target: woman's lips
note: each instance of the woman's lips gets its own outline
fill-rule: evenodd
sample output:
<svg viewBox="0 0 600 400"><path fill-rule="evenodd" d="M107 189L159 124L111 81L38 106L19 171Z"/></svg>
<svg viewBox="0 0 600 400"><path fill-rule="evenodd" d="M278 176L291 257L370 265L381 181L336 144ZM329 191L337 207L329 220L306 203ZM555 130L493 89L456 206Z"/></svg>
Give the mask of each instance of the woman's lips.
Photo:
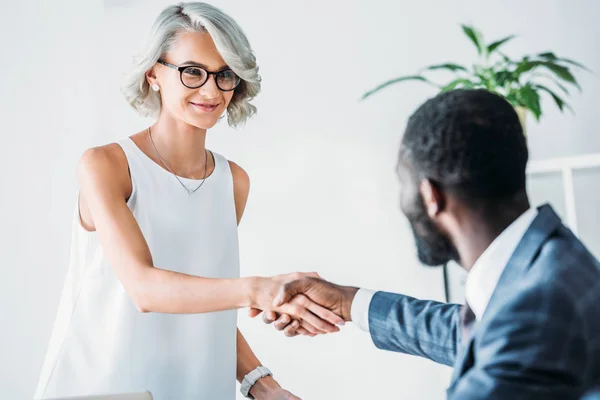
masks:
<svg viewBox="0 0 600 400"><path fill-rule="evenodd" d="M213 112L218 108L219 104L198 103L191 102L192 105L197 109L204 112Z"/></svg>

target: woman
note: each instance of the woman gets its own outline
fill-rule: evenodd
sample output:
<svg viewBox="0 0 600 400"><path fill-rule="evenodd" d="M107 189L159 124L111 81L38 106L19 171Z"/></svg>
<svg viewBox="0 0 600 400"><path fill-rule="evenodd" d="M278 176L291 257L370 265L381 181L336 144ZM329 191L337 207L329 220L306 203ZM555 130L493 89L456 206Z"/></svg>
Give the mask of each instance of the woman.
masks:
<svg viewBox="0 0 600 400"><path fill-rule="evenodd" d="M72 259L35 398L78 395L150 391L156 399L234 399L236 376L246 394L258 399L297 399L278 385L259 362L236 326L237 308L248 307L289 315L301 325L305 335L337 331L342 319L301 296L281 308L272 308L273 300L281 284L303 274L293 274L267 278L239 278L237 226L242 216L249 191L249 177L240 166L205 148L206 133L225 112L231 126L241 125L256 110L249 102L260 90L258 70L250 45L238 25L220 10L203 3L185 3L164 9L153 26L150 44L127 80L123 91L130 104L141 114L158 116L154 125L119 142L85 151L78 165L79 198L73 228Z"/></svg>

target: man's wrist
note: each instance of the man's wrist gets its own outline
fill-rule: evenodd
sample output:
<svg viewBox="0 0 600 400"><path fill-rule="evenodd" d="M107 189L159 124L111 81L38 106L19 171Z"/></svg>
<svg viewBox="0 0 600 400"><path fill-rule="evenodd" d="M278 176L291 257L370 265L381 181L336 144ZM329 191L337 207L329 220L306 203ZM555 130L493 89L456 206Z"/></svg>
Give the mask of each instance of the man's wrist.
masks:
<svg viewBox="0 0 600 400"><path fill-rule="evenodd" d="M280 386L275 380L272 376L267 376L258 380L252 387L249 392L256 400L273 390L281 388Z"/></svg>
<svg viewBox="0 0 600 400"><path fill-rule="evenodd" d="M352 321L357 327L366 332L370 332L369 323L369 315L370 305L373 298L376 292L368 289L361 288L356 292L352 302L350 312Z"/></svg>
<svg viewBox="0 0 600 400"><path fill-rule="evenodd" d="M359 289L357 287L339 286L342 293L342 313L341 317L347 322L352 321L351 310L353 301Z"/></svg>

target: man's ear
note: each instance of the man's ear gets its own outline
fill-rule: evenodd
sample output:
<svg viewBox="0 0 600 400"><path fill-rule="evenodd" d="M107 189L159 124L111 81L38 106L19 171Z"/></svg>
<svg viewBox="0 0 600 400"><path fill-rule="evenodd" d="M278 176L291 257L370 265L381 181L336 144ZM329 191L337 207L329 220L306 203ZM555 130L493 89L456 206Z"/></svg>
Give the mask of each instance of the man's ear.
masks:
<svg viewBox="0 0 600 400"><path fill-rule="evenodd" d="M445 196L438 184L430 179L422 179L420 185L420 192L422 196L424 204L425 209L429 217L433 219L438 216L438 214L444 210L446 201Z"/></svg>

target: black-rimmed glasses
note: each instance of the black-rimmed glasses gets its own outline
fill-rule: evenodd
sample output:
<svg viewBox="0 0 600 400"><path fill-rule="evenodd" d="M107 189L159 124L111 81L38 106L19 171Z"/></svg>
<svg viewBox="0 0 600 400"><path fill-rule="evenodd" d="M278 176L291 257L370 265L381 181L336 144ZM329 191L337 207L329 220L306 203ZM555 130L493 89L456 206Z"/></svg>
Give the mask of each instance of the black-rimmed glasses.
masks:
<svg viewBox="0 0 600 400"><path fill-rule="evenodd" d="M218 88L223 91L232 91L238 86L241 80L231 69L224 69L219 71L213 72L208 71L201 67L195 66L177 66L166 62L162 60L158 60L159 63L165 66L179 71L181 83L188 88L192 89L196 89L202 86L207 82L210 75L215 75L215 82Z"/></svg>

